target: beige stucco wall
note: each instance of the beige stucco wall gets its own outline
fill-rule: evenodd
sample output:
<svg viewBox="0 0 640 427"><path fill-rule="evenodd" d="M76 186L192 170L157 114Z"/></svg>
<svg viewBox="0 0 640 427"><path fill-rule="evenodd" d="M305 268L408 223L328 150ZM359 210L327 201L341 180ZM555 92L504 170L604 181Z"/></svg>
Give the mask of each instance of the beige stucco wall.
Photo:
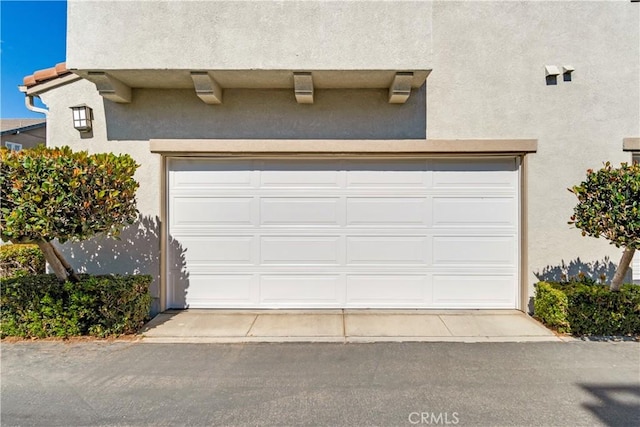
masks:
<svg viewBox="0 0 640 427"><path fill-rule="evenodd" d="M49 110L47 133L48 146L69 146L76 151L128 153L141 165L134 176L140 185L137 195L137 205L141 215L140 221L124 230L119 241L114 239L96 238L80 243L68 243L62 246L63 252L75 269L82 272L103 273L136 273L151 274L155 279L152 290L155 299L153 307L155 313L159 308L160 242L160 200L161 196L160 177L161 156L150 152L148 141L113 140L108 138L105 117L105 104L110 102L103 99L98 93L94 85L86 80L79 80L40 94L41 98ZM85 103L92 108L94 117L92 137L86 137L73 128L71 106Z"/></svg>
<svg viewBox="0 0 640 427"><path fill-rule="evenodd" d="M46 144L46 126L45 126L29 130L14 134L5 134L0 137L0 143L2 147L6 147L5 142L10 142L17 143L21 144L23 149L29 148L33 148L37 146Z"/></svg>
<svg viewBox="0 0 640 427"><path fill-rule="evenodd" d="M625 1L611 2L432 2L424 28L411 34L430 39L434 52L422 45L384 57L376 47L347 59L340 51L303 51L305 37L291 37L288 26L267 37L280 54L272 57L264 46L256 50L231 27L238 19L229 15L227 2L213 2L230 21L202 29L183 16L191 16L190 5L206 17L205 2L176 2L147 13L173 30L155 40L144 25L127 33L111 21L124 17L123 26L138 3L69 2L69 65L81 67L91 62L92 67L214 68L221 64L241 68L251 59L268 68L317 68L324 64L347 69L365 64L388 69L407 63L406 52L426 56L433 70L422 89L414 91L406 105L389 105L384 90L317 90L314 105L297 105L292 90L226 90L223 105L205 105L192 90L134 89L132 104L115 104L100 97L91 83L82 80L44 93L41 98L50 109L48 137L51 145L67 144L79 150L129 152L143 165L135 176L140 180L139 207L145 219L142 228L130 228L124 251L108 241L69 249L77 263L90 270L132 271L143 266L145 272L159 275L160 156L149 152L149 139L245 139L391 139L538 138L538 152L528 155L528 246L525 252L530 290L538 275L563 264L587 269L608 256L617 264L620 252L603 240L584 238L567 224L576 200L566 189L582 179L587 168L597 168L605 161L630 161L630 153L622 151L622 138L640 135L640 4ZM318 14L331 23L335 7L353 8L353 16L384 16L402 2L324 2ZM72 127L69 106L85 102L95 110L94 137L82 139ZM276 8L253 26L290 19L294 29L305 6L295 2L265 2ZM575 67L570 83L559 77L557 85L546 85L544 65ZM403 26L385 30L410 40ZM103 20L87 19L100 8L104 8ZM231 40L239 43L230 55L216 49L230 49ZM258 8L257 2L236 2L244 8ZM176 23L166 16L172 11L182 13ZM324 33L333 47L343 42ZM294 60L284 53L305 52ZM84 258L82 250L103 256ZM320 7L318 2L308 2L310 7ZM599 265L604 272L611 265ZM96 27L85 33L90 23ZM421 14L409 16L416 21Z"/></svg>
<svg viewBox="0 0 640 427"><path fill-rule="evenodd" d="M132 102L128 104L105 102L105 109L108 120L107 134L109 139L122 140L146 140L156 138L178 139L182 138L265 139L295 138L300 139L369 139L408 139L424 138L426 122L424 88L415 91L406 104L388 104L386 90L316 90L314 104L296 104L293 90L225 90L224 104L218 105L207 105L197 97L194 90L168 90L134 89Z"/></svg>
<svg viewBox="0 0 640 427"><path fill-rule="evenodd" d="M129 153L140 165L135 177L141 185L137 195L138 207L140 211L147 215L157 216L160 212L159 199L160 195L159 180L161 159L159 155L152 154L149 150L148 141L132 140L108 137L105 113L105 107L113 103L102 98L92 83L84 80L80 80L44 93L41 98L49 110L48 119L47 138L49 146L58 146L67 145L76 150L86 150L90 152L101 152L110 151L116 153ZM79 104L86 104L93 109L93 133L91 137L87 137L73 128L72 115L70 107Z"/></svg>
<svg viewBox="0 0 640 427"><path fill-rule="evenodd" d="M317 70L424 69L430 58L431 1L326 1L322 0L284 1L247 0L241 1L210 0L198 1L101 1L69 0L68 8L67 67L81 69L198 69L237 70L262 69L289 70L312 69Z"/></svg>
<svg viewBox="0 0 640 427"><path fill-rule="evenodd" d="M160 254L161 172L161 156L150 152L149 140L159 138L192 139L196 138L303 139L425 139L425 89L415 90L406 105L388 104L386 90L334 90L318 91L313 105L298 105L292 90L227 90L223 105L207 105L198 98L193 90L168 90L134 89L132 103L118 104L101 97L93 84L85 80L79 80L42 93L41 98L49 110L48 146L69 145L75 150L94 152L110 151L131 154L141 166L135 176L141 185L136 195L142 221L122 232L122 241L100 238L84 242L63 245L63 250L77 270L98 273L127 273L140 272L154 275L156 279L153 290L154 296L159 297ZM93 131L91 135L82 135L72 127L70 106L85 103L93 109ZM167 250L180 252L179 241L168 244ZM157 299L154 310L159 308Z"/></svg>
<svg viewBox="0 0 640 427"><path fill-rule="evenodd" d="M532 137L538 139L538 152L529 156L529 239L528 260L531 284L536 279L532 272L540 272L546 267L578 260L587 263L609 256L616 265L622 252L601 239L584 238L567 224L576 198L565 189L583 180L587 168L599 168L606 159L613 162L630 161L630 154L622 151L622 138L637 135L640 128L640 4L626 1L580 2L563 1L547 2L435 2L433 9L433 70L427 81L427 137L434 138ZM571 82L564 82L561 74L556 85L546 85L544 65L575 66Z"/></svg>

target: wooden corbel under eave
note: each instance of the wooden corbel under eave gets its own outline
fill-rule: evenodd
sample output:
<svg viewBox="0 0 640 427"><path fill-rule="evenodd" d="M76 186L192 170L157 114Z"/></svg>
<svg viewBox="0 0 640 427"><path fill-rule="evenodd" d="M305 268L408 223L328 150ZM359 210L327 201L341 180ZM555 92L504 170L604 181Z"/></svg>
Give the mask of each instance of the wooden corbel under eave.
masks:
<svg viewBox="0 0 640 427"><path fill-rule="evenodd" d="M222 89L213 77L207 71L192 71L191 76L197 96L204 102L207 104L222 104Z"/></svg>
<svg viewBox="0 0 640 427"><path fill-rule="evenodd" d="M308 72L300 72L298 73L294 73L294 89L296 101L301 104L313 104L314 100L314 88L313 83L312 74Z"/></svg>
<svg viewBox="0 0 640 427"><path fill-rule="evenodd" d="M394 104L402 104L406 102L409 97L411 93L411 88L414 75L413 72L397 72L389 88L389 97L388 102Z"/></svg>
<svg viewBox="0 0 640 427"><path fill-rule="evenodd" d="M88 71L88 79L93 82L96 86L100 95L105 98L118 103L131 103L131 88L119 80L102 71Z"/></svg>

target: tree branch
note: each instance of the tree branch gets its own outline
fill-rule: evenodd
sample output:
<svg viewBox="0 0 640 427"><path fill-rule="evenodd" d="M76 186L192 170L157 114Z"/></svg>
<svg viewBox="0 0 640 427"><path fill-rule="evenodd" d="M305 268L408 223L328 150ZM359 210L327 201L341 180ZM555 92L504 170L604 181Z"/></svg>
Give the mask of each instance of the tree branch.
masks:
<svg viewBox="0 0 640 427"><path fill-rule="evenodd" d="M626 247L624 251L615 273L610 286L611 291L619 291L622 283L626 275L627 271L635 253L635 249L630 247Z"/></svg>
<svg viewBox="0 0 640 427"><path fill-rule="evenodd" d="M55 251L51 243L43 240L36 243L42 252L47 262L50 266L58 279L61 282L67 281L69 276L65 268L55 253Z"/></svg>
<svg viewBox="0 0 640 427"><path fill-rule="evenodd" d="M56 247L56 246L50 243L54 253L59 260L62 265L65 269L68 275L68 278L71 282L78 283L80 280L78 276L70 264L68 263L64 257Z"/></svg>

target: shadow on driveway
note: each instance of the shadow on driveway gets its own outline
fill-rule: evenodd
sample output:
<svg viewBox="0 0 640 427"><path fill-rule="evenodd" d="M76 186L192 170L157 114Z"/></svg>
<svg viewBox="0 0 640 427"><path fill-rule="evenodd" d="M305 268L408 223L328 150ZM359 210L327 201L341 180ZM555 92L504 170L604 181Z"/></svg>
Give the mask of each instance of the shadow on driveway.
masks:
<svg viewBox="0 0 640 427"><path fill-rule="evenodd" d="M590 411L608 426L640 425L640 385L633 386L627 385L582 384L578 385L592 395L598 403L584 403L582 406ZM629 424L630 419L634 421Z"/></svg>

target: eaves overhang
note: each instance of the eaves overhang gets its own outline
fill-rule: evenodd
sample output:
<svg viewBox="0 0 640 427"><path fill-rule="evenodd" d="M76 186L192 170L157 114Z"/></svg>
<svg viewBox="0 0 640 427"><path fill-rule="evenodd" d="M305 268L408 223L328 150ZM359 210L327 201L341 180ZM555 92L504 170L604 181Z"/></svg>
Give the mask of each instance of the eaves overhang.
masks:
<svg viewBox="0 0 640 427"><path fill-rule="evenodd" d="M24 93L28 96L37 96L52 89L83 79L80 76L72 73L70 73L42 83L31 86L23 85L19 86L19 90Z"/></svg>
<svg viewBox="0 0 640 427"><path fill-rule="evenodd" d="M313 70L307 69L285 70L203 70L199 69L187 70L159 70L155 69L145 70L100 69L84 70L74 69L73 73L94 83L102 96L115 102L131 102L131 89L192 89L205 103L216 104L223 103L223 91L229 89L292 89L299 103L313 103L313 90L352 89L384 89L389 91L389 103L404 103L412 90L420 88L425 82L431 70L427 69L379 70Z"/></svg>
<svg viewBox="0 0 640 427"><path fill-rule="evenodd" d="M1 131L0 130L0 134L1 136L10 135L14 135L33 130L46 127L46 121L42 121L41 123L38 123L5 130Z"/></svg>

